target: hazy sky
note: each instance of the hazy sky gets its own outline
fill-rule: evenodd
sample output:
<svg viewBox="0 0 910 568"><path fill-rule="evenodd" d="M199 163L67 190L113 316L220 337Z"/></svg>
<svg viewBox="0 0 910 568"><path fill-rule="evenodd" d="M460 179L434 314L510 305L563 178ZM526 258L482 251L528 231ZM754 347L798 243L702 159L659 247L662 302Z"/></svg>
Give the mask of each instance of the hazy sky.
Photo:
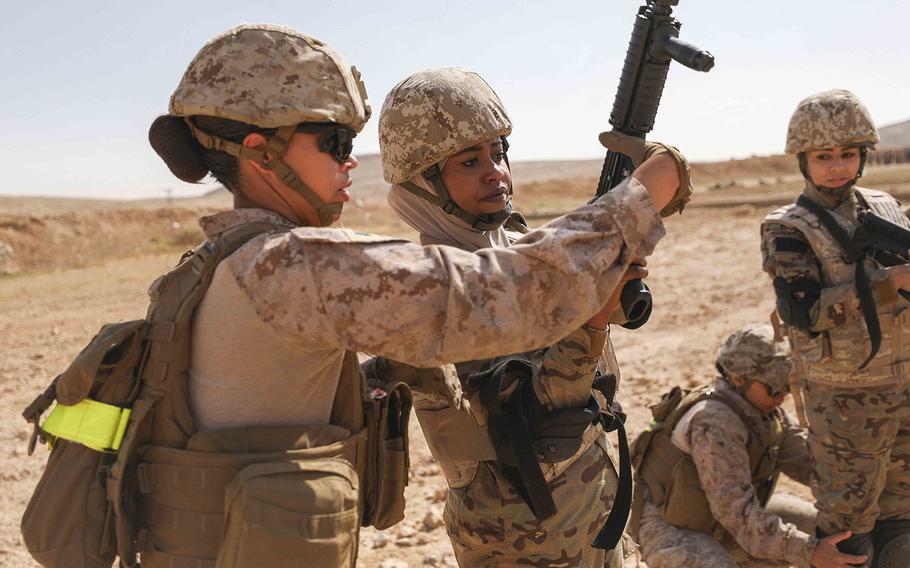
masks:
<svg viewBox="0 0 910 568"><path fill-rule="evenodd" d="M355 153L378 152L375 117L389 88L412 72L432 66L457 65L479 71L500 94L515 124L510 155L515 160L589 158L603 155L595 134L606 127L638 0L506 0L486 2L414 0L312 1L192 1L123 2L46 0L0 4L0 121L6 134L0 143L1 193L113 197L161 196L167 187L179 194L201 189L175 180L147 144L147 128L156 115L166 112L168 99L189 61L210 36L241 22L284 23L325 41L361 70L376 114L356 142ZM652 137L676 144L694 161L781 152L788 118L799 98L831 87L852 89L866 102L880 125L910 118L910 43L907 39L910 3L902 0L864 0L725 2L717 0L682 0L674 13L683 23L682 37L713 52L718 62L712 73L700 74L674 64Z"/></svg>

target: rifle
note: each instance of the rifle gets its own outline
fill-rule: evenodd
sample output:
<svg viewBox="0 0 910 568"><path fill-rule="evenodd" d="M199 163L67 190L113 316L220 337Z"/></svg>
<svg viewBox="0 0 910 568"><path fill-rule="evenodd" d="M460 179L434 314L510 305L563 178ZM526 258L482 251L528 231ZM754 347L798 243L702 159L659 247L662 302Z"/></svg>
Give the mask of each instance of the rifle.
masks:
<svg viewBox="0 0 910 568"><path fill-rule="evenodd" d="M868 210L859 210L857 216L860 224L854 234L853 239L857 246L868 256L883 266L887 267L910 264L910 230ZM910 301L910 292L900 288L896 290L905 300Z"/></svg>
<svg viewBox="0 0 910 568"><path fill-rule="evenodd" d="M860 249L883 266L887 267L906 264L910 263L910 230L868 210L860 210L857 214L860 225L854 233L854 241Z"/></svg>
<svg viewBox="0 0 910 568"><path fill-rule="evenodd" d="M708 72L714 65L714 55L677 38L682 24L672 16L672 7L678 5L679 0L646 0L646 4L639 6L609 121L615 131L644 139L653 127L671 61L674 60L694 70ZM650 290L642 280L632 280L625 285L621 297L622 309L628 321L622 327L635 330L646 323L651 313L652 301ZM616 186L633 172L634 166L628 156L612 151L607 151L594 199L598 198Z"/></svg>

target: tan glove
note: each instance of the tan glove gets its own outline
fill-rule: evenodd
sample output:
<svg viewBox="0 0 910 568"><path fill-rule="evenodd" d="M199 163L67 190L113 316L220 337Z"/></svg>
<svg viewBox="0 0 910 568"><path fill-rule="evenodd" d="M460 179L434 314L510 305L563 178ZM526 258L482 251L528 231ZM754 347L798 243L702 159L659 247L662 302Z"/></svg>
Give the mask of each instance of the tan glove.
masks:
<svg viewBox="0 0 910 568"><path fill-rule="evenodd" d="M661 143L644 140L637 137L629 136L616 131L607 131L599 134L599 141L607 149L624 154L630 158L635 169L650 158L661 153L668 153L674 160L677 166L680 185L674 197L660 212L661 217L667 217L677 212L681 212L692 196L693 188L691 184L689 166L687 159L677 148Z"/></svg>

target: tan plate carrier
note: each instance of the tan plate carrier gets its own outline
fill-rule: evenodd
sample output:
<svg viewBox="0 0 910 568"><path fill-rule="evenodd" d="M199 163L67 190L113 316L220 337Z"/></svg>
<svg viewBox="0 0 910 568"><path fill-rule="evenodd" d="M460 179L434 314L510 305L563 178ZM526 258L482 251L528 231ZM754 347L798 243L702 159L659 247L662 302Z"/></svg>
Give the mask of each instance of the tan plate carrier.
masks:
<svg viewBox="0 0 910 568"><path fill-rule="evenodd" d="M407 385L399 384L369 397L355 352L346 353L329 425L244 427L197 432L189 406L187 378L192 313L206 292L217 264L245 243L259 235L285 230L262 222L236 226L186 253L177 266L151 284L151 303L145 319L106 325L48 388L22 414L36 426L30 449L38 436L52 445L48 463L22 519L23 540L36 562L47 567L109 567L119 555L121 565L179 568L297 566L305 557L307 566L355 566L359 526L389 527L402 519L408 466L407 425L412 400ZM88 400L124 413L129 419L119 447L92 449L73 439L53 436L39 428L40 416L55 402L70 407Z"/></svg>

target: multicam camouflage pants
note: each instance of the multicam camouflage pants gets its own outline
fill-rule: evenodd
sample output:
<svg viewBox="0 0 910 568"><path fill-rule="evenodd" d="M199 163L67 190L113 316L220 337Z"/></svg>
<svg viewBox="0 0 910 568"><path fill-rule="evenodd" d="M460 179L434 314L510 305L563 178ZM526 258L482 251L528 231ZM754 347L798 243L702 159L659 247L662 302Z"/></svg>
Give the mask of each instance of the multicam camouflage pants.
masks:
<svg viewBox="0 0 910 568"><path fill-rule="evenodd" d="M664 520L657 509L649 500L645 502L639 532L642 558L647 562L648 568L775 568L790 566L790 563L753 558L742 548L735 543L730 535L726 535L727 541L723 542L706 533L677 528ZM795 524L806 533L813 534L815 526L815 510L811 503L790 495L776 494L769 500L766 509L780 516L786 522Z"/></svg>
<svg viewBox="0 0 910 568"><path fill-rule="evenodd" d="M463 567L596 567L621 568L623 559L621 547L608 553L591 547L591 543L603 524L611 508L618 485L617 469L613 446L602 433L581 456L548 482L558 513L540 522L491 463L481 462L471 483L463 488L450 488L445 510L445 522L458 564Z"/></svg>
<svg viewBox="0 0 910 568"><path fill-rule="evenodd" d="M804 384L804 398L810 429L809 444L816 465L812 488L819 511L819 527L827 534L849 529L855 533L869 533L878 519L910 519L910 380L899 386L838 388L812 383Z"/></svg>

